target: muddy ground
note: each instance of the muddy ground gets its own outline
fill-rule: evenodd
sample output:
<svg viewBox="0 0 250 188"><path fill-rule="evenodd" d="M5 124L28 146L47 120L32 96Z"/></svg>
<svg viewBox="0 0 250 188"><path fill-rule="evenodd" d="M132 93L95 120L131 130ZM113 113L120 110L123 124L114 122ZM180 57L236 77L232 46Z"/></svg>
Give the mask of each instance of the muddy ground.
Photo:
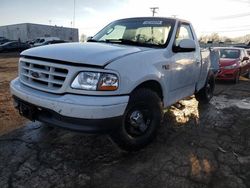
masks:
<svg viewBox="0 0 250 188"><path fill-rule="evenodd" d="M24 119L20 117L16 110L13 107L10 93L9 88L9 82L16 77L17 77L17 67L18 63L19 53L0 53L0 135L4 134L22 126L23 126Z"/></svg>
<svg viewBox="0 0 250 188"><path fill-rule="evenodd" d="M231 188L240 187L245 188L250 186L250 81L242 78L239 84L217 83L215 96L209 105L201 105L192 97L166 110L163 124L160 129L157 139L147 147L139 152L131 153L122 152L112 143L106 135L85 135L56 128L52 128L39 123L28 122L26 126L11 132L0 137L0 188L25 187L104 187L110 188L115 187L158 187L188 187L192 188L199 187L222 187Z"/></svg>

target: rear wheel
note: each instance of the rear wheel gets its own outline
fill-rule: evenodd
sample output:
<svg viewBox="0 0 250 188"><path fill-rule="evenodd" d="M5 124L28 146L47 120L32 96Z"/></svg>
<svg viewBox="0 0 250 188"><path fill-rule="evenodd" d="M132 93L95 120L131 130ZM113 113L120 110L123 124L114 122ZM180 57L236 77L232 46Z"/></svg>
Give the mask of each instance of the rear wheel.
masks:
<svg viewBox="0 0 250 188"><path fill-rule="evenodd" d="M245 76L246 78L250 79L250 68Z"/></svg>
<svg viewBox="0 0 250 188"><path fill-rule="evenodd" d="M143 88L135 91L131 94L130 98L129 103L125 112L122 125L118 130L110 135L111 138L121 149L129 151L135 151L141 149L147 145L155 138L157 130L160 125L162 117L162 105L161 100L158 95L154 92L148 89Z"/></svg>
<svg viewBox="0 0 250 188"><path fill-rule="evenodd" d="M200 102L203 103L209 103L209 102L213 96L215 85L215 78L213 73L211 73L208 78L206 82L204 87L195 94L196 99Z"/></svg>

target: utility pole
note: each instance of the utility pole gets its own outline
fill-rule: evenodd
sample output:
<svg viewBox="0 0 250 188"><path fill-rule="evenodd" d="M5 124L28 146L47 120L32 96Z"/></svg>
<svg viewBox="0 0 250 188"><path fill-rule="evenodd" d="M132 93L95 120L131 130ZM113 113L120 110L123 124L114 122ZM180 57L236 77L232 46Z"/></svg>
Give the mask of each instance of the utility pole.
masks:
<svg viewBox="0 0 250 188"><path fill-rule="evenodd" d="M157 14L157 10L159 10L159 7L152 7L150 8L152 12L152 13L153 18L156 12Z"/></svg>
<svg viewBox="0 0 250 188"><path fill-rule="evenodd" d="M73 20L73 29L75 26L75 12L76 4L76 0L74 0L74 7Z"/></svg>

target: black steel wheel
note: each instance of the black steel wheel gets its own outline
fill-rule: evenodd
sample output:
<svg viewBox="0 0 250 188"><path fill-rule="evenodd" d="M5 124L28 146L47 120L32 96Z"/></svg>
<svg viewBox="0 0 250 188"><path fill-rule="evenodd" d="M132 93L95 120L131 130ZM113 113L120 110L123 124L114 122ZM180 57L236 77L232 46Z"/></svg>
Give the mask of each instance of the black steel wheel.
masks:
<svg viewBox="0 0 250 188"><path fill-rule="evenodd" d="M212 99L215 87L215 79L214 74L210 72L210 73L205 84L203 88L196 93L195 92L195 96L197 100L198 101L205 104L208 103Z"/></svg>
<svg viewBox="0 0 250 188"><path fill-rule="evenodd" d="M128 151L134 151L139 150L147 145L155 138L157 130L161 123L162 115L162 105L161 100L157 94L149 89L142 88L133 92L130 97L129 103L125 112L122 125L121 124L120 129L114 132L110 135L111 139L122 149Z"/></svg>

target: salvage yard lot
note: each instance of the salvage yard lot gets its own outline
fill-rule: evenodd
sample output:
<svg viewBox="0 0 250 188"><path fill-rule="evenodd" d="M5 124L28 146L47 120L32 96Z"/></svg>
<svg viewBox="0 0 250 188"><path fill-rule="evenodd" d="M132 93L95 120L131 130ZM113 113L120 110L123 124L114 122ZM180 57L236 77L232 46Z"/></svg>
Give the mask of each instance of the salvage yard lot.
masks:
<svg viewBox="0 0 250 188"><path fill-rule="evenodd" d="M121 152L105 135L87 135L49 127L39 123L26 122L13 108L9 91L9 81L17 76L17 68L18 54L1 54L0 61L0 134L7 133L0 137L0 187L107 187L191 187L250 187L250 80L242 78L239 84L235 85L227 82L219 82L216 86L215 96L209 105L201 105L192 97L182 101L166 110L163 124L155 141L146 148L138 152L132 153ZM24 128L22 124L27 124ZM17 127L22 127L14 131Z"/></svg>
<svg viewBox="0 0 250 188"><path fill-rule="evenodd" d="M19 53L0 53L0 135L15 129L21 126L23 121L24 123L24 119L19 116L17 112L13 107L10 93L9 88L9 82L16 77L17 77L17 69Z"/></svg>

